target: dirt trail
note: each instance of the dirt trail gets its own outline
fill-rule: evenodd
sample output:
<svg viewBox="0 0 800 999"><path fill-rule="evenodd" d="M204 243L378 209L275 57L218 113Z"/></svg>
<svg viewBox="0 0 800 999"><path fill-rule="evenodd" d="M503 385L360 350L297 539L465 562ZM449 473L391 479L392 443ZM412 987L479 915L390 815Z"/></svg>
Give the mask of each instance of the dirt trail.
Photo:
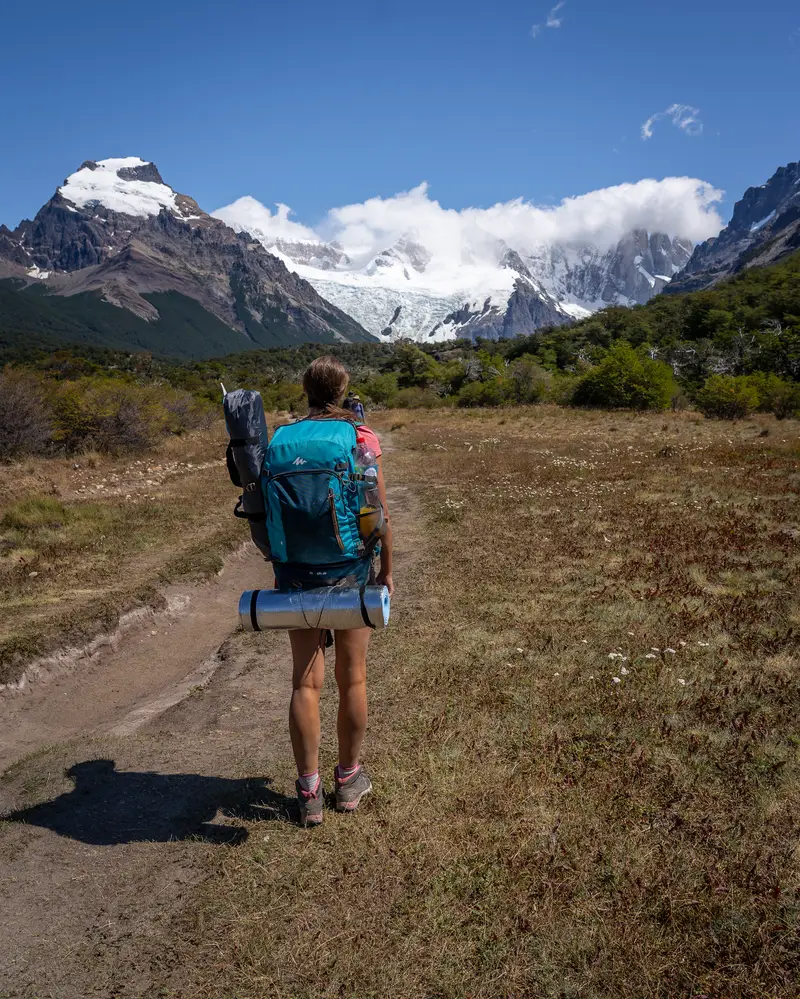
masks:
<svg viewBox="0 0 800 999"><path fill-rule="evenodd" d="M214 581L170 593L174 612L145 619L72 669L0 697L0 771L0 845L0 998L106 999L157 995L173 964L168 941L176 914L191 904L192 892L214 869L220 849L248 837L252 828L242 820L284 818L292 804L272 788L264 769L289 752L285 721L289 694L285 635L237 633L236 604L242 590L263 584L269 572L256 553L232 557ZM393 516L401 537L411 518L401 489L393 491ZM398 546L399 577L403 578L403 543Z"/></svg>
<svg viewBox="0 0 800 999"><path fill-rule="evenodd" d="M78 650L47 660L35 670L36 677L19 690L10 689L0 693L0 772L22 756L50 744L77 736L106 732L124 734L141 726L149 717L185 695L192 686L206 681L216 664L215 653L237 624L236 607L242 590L267 585L272 573L251 545L228 559L221 573L211 581L191 586L175 586L166 591L168 610L160 613L145 612L114 636L81 654Z"/></svg>

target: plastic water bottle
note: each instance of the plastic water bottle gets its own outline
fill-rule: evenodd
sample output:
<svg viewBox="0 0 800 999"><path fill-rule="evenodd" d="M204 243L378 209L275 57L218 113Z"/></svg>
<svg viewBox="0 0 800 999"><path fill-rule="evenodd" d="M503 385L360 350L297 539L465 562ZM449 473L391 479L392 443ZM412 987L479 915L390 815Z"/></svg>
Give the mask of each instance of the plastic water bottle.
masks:
<svg viewBox="0 0 800 999"><path fill-rule="evenodd" d="M383 518L382 507L378 485L378 474L377 457L367 445L359 444L356 454L356 461L357 471L365 478L360 482L361 498L359 519L361 536L365 539L369 538L376 529L382 527Z"/></svg>

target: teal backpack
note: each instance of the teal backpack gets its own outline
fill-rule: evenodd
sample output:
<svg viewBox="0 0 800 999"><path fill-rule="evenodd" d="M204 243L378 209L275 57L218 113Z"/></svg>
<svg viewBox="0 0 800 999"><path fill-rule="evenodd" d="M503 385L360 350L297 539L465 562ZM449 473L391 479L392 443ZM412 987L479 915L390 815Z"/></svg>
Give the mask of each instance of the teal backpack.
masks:
<svg viewBox="0 0 800 999"><path fill-rule="evenodd" d="M338 565L345 561L367 557L375 548L379 536L362 540L359 531L359 519L362 476L356 470L356 429L350 421L330 419L306 419L276 428L267 449L261 478L265 501L267 531L273 560L277 562L319 566Z"/></svg>

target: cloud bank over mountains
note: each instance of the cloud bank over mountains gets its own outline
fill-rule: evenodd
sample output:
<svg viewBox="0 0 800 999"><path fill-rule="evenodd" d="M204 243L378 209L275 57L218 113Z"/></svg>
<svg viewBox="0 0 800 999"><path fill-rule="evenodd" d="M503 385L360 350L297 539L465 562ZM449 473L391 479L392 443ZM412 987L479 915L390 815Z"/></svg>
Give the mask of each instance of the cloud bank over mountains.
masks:
<svg viewBox="0 0 800 999"><path fill-rule="evenodd" d="M292 220L290 207L277 202L274 212L254 198L244 197L212 214L239 229L244 228L268 243L282 241L338 242L355 267L362 266L409 232L436 257L448 259L454 266L496 262L501 241L523 252L546 244L579 245L590 243L601 249L610 248L634 228L700 241L716 235L724 225L717 208L724 193L703 180L686 177L669 177L662 180L646 179L567 198L556 206L539 206L519 198L487 208L448 209L430 197L427 182L391 197L375 197L361 203L334 208L313 228Z"/></svg>

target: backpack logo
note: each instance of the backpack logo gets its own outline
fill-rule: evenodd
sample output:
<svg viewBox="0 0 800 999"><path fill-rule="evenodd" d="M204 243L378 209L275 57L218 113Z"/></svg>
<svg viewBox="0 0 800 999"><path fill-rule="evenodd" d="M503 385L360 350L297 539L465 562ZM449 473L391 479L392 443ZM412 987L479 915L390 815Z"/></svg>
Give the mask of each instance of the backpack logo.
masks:
<svg viewBox="0 0 800 999"><path fill-rule="evenodd" d="M293 465L298 466L303 465L307 463L306 460L301 457L297 457L292 463Z"/></svg>

